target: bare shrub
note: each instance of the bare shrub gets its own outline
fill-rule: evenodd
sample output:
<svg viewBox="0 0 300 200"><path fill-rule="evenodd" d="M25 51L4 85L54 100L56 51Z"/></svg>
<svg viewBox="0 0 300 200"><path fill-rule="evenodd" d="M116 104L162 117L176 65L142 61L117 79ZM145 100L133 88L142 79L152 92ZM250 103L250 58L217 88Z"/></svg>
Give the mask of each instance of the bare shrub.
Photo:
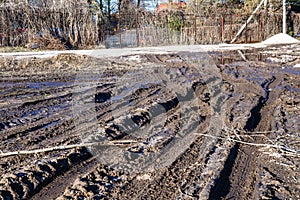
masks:
<svg viewBox="0 0 300 200"><path fill-rule="evenodd" d="M62 45L68 48L83 48L96 44L98 35L97 32L97 25L94 19L94 15L89 11L88 4L75 1L66 1L66 3L59 6L43 7L29 4L30 3L5 3L0 6L0 45L3 46L26 46L24 45L37 42L41 43L41 47L52 48L62 48Z"/></svg>

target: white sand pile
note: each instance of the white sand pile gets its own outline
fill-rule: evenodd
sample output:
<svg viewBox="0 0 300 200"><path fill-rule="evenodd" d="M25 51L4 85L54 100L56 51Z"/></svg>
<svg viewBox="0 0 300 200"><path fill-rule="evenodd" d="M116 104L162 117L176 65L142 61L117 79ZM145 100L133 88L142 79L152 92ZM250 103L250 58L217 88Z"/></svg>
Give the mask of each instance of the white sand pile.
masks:
<svg viewBox="0 0 300 200"><path fill-rule="evenodd" d="M300 41L286 34L282 33L278 34L277 34L273 36L262 42L264 44L289 44L300 43Z"/></svg>

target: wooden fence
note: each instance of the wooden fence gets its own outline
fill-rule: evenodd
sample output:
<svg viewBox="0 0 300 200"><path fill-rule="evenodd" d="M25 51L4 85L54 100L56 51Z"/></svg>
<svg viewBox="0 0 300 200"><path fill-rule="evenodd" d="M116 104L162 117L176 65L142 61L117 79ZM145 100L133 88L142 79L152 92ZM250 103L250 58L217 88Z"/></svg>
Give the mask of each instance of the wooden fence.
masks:
<svg viewBox="0 0 300 200"><path fill-rule="evenodd" d="M71 49L91 47L96 45L103 44L108 48L169 45L184 44L217 44L231 41L241 27L246 21L249 15L234 14L230 13L226 14L214 14L202 16L191 14L183 14L176 16L175 21L168 13L164 15L142 11L138 12L134 11L130 13L126 12L116 13L112 15L109 22L98 16L90 12L88 6L78 6L74 4L70 6L62 7L54 7L50 8L29 6L25 4L6 5L4 4L0 6L0 46L25 46L31 48L58 49L69 48ZM243 32L238 38L236 42L240 43L259 42L275 34L282 32L282 14L262 11L255 15L252 21L248 24ZM299 23L300 25L300 14L290 13L288 20L289 33L300 34Z"/></svg>
<svg viewBox="0 0 300 200"><path fill-rule="evenodd" d="M246 22L249 15L233 14L213 15L205 16L199 16L191 14L185 14L183 21L183 26L178 30L174 30L168 26L168 20L158 23L155 20L155 15L152 16L152 20L145 23L143 18L139 18L135 21L142 23L137 23L135 27L128 28L126 23L123 23L122 19L129 18L125 16L120 17L119 28L114 35L106 35L105 45L108 47L125 47L146 46L169 45L174 45L181 44L185 45L192 44L212 44L227 43L231 41L245 22ZM245 29L237 39L236 43L249 43L260 42L271 36L282 32L282 13L270 13L263 11L256 14L251 22L247 24ZM290 21L295 21L289 24L290 33L295 34L300 34L299 24L300 20L300 15L298 14L292 13Z"/></svg>

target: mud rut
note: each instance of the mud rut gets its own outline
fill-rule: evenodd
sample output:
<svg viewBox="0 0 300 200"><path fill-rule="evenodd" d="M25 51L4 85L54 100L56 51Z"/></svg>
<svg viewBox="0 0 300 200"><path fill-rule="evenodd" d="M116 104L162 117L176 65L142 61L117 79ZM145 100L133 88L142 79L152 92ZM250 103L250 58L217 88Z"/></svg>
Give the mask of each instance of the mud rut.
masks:
<svg viewBox="0 0 300 200"><path fill-rule="evenodd" d="M98 141L103 135L112 141L121 140L143 140L136 144L124 144L122 148L143 154L150 152L158 152L175 138L182 124L187 123L186 118L193 119L199 123L193 132L198 133L189 144L188 148L184 151L169 165L152 171L132 172L124 171L99 162L97 152L84 148L78 148L27 155L0 157L0 199L7 199L144 199L300 199L300 160L299 156L300 142L299 128L300 100L300 69L292 67L300 61L300 45L254 50L243 51L249 62L244 62L236 51L213 52L209 53L216 64L222 79L221 92L226 97L222 108L225 114L222 119L224 124L221 130L210 129L210 123L215 114L210 105L212 100L203 75L193 76L193 69L186 60L182 59L179 54L147 55L140 55L134 60L132 56L102 60L100 65L110 66L104 72L105 76L100 76L97 70L90 70L88 76L83 76L83 82L89 82L98 85L94 91L88 88L73 89L79 85L78 71L89 69L86 60L100 62L86 56L62 55L49 59L22 59L6 58L1 59L0 132L1 151L4 152L34 149L81 143L83 133L93 132L95 125L93 119L84 119L80 116L74 116L74 98L84 101L91 98L95 100L94 108L86 107L85 113L94 112L96 121L104 127L103 132L93 135L92 141ZM116 88L116 80L141 65L145 67L162 66L182 72L191 79L190 89L196 96L198 106L195 112L191 112L187 117L179 110L181 103L172 92L164 90L163 86L152 82L141 88L135 90L129 98L133 106L131 110L121 110L119 116L112 116L114 106L111 100L111 91ZM155 127L159 121L166 120L163 135L149 135L140 138L127 132L120 128L126 119L126 112L141 128L148 124L151 116ZM271 144L286 148L273 148L269 146L256 146L250 144ZM155 112L161 106L165 109L165 113ZM189 102L193 102L187 96L182 98ZM188 53L191 58L198 53ZM248 145L235 140L251 143Z"/></svg>

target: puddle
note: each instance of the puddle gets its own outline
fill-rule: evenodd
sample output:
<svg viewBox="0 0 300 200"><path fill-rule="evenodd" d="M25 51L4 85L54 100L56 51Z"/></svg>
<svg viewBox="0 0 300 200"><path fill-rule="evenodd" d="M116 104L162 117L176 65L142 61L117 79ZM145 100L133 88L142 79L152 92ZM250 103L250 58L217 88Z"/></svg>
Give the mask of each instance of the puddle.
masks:
<svg viewBox="0 0 300 200"><path fill-rule="evenodd" d="M55 125L59 124L60 120L59 120L52 122L44 126L42 129L45 129Z"/></svg>
<svg viewBox="0 0 300 200"><path fill-rule="evenodd" d="M287 85L283 87L285 88L285 89L289 91L294 92L300 93L300 88L291 87L290 85Z"/></svg>
<svg viewBox="0 0 300 200"><path fill-rule="evenodd" d="M47 88L52 87L56 88L57 87L68 86L72 85L72 82L27 82L23 83L6 83L0 87L5 88L14 88L18 87L23 88L37 89L41 89L45 87Z"/></svg>
<svg viewBox="0 0 300 200"><path fill-rule="evenodd" d="M28 112L22 116L21 117L21 118L30 117L38 116L42 118L42 117L46 117L51 115L55 113L57 113L63 110L65 110L71 106L72 106L71 103L67 104L66 102L65 104L55 105L47 107L44 107L37 110L34 110L30 112Z"/></svg>
<svg viewBox="0 0 300 200"><path fill-rule="evenodd" d="M284 69L279 70L283 72L290 74L299 75L300 75L300 68L286 68Z"/></svg>

